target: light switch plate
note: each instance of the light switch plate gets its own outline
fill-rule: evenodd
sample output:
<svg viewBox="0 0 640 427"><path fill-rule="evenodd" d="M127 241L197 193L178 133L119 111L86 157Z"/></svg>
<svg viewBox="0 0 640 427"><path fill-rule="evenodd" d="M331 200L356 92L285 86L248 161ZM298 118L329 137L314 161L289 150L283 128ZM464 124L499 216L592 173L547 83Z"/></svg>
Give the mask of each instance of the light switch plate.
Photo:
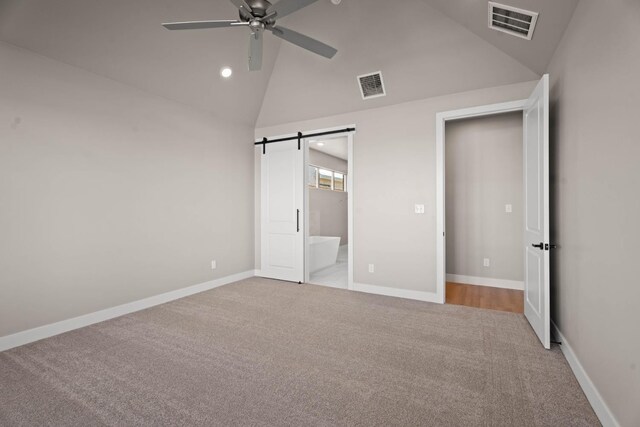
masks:
<svg viewBox="0 0 640 427"><path fill-rule="evenodd" d="M511 204L506 204L505 207L505 212L507 213L511 213L513 212L513 208Z"/></svg>
<svg viewBox="0 0 640 427"><path fill-rule="evenodd" d="M490 267L490 259L488 258L484 258L483 263L484 267Z"/></svg>
<svg viewBox="0 0 640 427"><path fill-rule="evenodd" d="M213 270L217 268L217 262L216 260L212 260L211 263L211 269Z"/></svg>
<svg viewBox="0 0 640 427"><path fill-rule="evenodd" d="M418 214L424 214L425 212L425 205L423 204L415 204L415 213Z"/></svg>
<svg viewBox="0 0 640 427"><path fill-rule="evenodd" d="M369 273L374 273L374 264L370 264L369 263L368 268Z"/></svg>

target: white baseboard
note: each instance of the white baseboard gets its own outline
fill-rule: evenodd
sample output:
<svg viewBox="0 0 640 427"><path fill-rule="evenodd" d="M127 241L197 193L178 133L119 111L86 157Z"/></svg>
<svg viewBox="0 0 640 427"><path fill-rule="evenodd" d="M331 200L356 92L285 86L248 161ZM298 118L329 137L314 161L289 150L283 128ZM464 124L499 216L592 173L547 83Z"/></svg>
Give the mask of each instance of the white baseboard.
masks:
<svg viewBox="0 0 640 427"><path fill-rule="evenodd" d="M436 293L432 292L418 291L394 288L360 283L353 283L353 291L396 297L415 300L437 303L441 302Z"/></svg>
<svg viewBox="0 0 640 427"><path fill-rule="evenodd" d="M449 282L485 286L507 289L524 290L524 281L518 281L471 276L452 274L447 274L445 279Z"/></svg>
<svg viewBox="0 0 640 427"><path fill-rule="evenodd" d="M207 291L231 283L255 276L255 271L251 270L203 283L135 301L73 318L46 325L9 335L0 338L0 352L46 338L121 316L202 292Z"/></svg>
<svg viewBox="0 0 640 427"><path fill-rule="evenodd" d="M620 425L596 388L574 352L570 344L554 322L551 322L552 333L561 343L560 347L575 376L599 419L604 427L619 427Z"/></svg>

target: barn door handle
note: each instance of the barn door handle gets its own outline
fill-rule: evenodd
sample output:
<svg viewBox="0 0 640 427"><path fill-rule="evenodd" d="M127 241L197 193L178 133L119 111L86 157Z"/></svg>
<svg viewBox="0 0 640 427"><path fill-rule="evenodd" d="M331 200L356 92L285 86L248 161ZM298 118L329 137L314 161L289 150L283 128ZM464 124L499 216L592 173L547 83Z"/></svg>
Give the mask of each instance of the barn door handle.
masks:
<svg viewBox="0 0 640 427"><path fill-rule="evenodd" d="M544 245L542 242L538 244L532 244L533 247L538 248L542 250L543 250Z"/></svg>
<svg viewBox="0 0 640 427"><path fill-rule="evenodd" d="M300 211L301 210L297 209L296 217L297 223L297 232L300 232Z"/></svg>

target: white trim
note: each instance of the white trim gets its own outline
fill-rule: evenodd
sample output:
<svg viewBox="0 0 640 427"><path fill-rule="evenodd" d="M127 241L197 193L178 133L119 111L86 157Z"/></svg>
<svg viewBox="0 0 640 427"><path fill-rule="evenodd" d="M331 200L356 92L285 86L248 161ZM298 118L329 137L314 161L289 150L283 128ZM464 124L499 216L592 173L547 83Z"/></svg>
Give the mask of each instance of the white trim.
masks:
<svg viewBox="0 0 640 427"><path fill-rule="evenodd" d="M520 291L524 291L524 282L519 280L496 279L489 277L465 276L461 274L447 274L447 282L461 283L466 285L489 286L493 288L510 289L515 289Z"/></svg>
<svg viewBox="0 0 640 427"><path fill-rule="evenodd" d="M523 98L522 100L512 101L501 103L484 105L436 113L436 117L447 121L486 116L517 111L522 111L525 107L528 100Z"/></svg>
<svg viewBox="0 0 640 427"><path fill-rule="evenodd" d="M353 206L354 196L353 192L354 172L354 131L348 134L348 152L347 185L348 217L348 289L352 291L354 284L354 243L355 241L353 232L354 230L354 213Z"/></svg>
<svg viewBox="0 0 640 427"><path fill-rule="evenodd" d="M250 270L207 282L168 292L95 312L20 332L0 338L0 352L43 339L118 317L182 298L216 288L227 284L254 277L256 271Z"/></svg>
<svg viewBox="0 0 640 427"><path fill-rule="evenodd" d="M304 236L303 248L304 270L304 283L309 283L310 279L310 259L308 255L308 250L310 238L310 188L307 182L310 156L310 143L308 138L305 138L303 143L304 155L304 167L303 182L304 192L303 197L304 201L303 208L303 212L304 222L303 226ZM316 182L319 183L319 168L316 171ZM265 213L261 212L261 216ZM333 178L332 180L332 187L333 185Z"/></svg>
<svg viewBox="0 0 640 427"><path fill-rule="evenodd" d="M587 398L603 426L606 427L619 427L620 425L593 383L589 376L577 357L570 344L554 322L552 320L551 325L553 335L561 342L560 348Z"/></svg>
<svg viewBox="0 0 640 427"><path fill-rule="evenodd" d="M436 302L443 304L445 303L446 260L445 233L445 132L445 123L448 121L468 118L485 116L523 110L527 102L526 98L525 100L521 100L448 111L442 112L436 114L436 218L437 222L436 245Z"/></svg>
<svg viewBox="0 0 640 427"><path fill-rule="evenodd" d="M524 290L524 282L511 280L482 277L471 276L452 274L446 274L446 280L450 282L491 287L498 288L507 289Z"/></svg>
<svg viewBox="0 0 640 427"><path fill-rule="evenodd" d="M422 301L435 303L439 302L437 294L432 292L418 291L372 285L360 283L353 283L352 290L365 293L381 295L402 298Z"/></svg>

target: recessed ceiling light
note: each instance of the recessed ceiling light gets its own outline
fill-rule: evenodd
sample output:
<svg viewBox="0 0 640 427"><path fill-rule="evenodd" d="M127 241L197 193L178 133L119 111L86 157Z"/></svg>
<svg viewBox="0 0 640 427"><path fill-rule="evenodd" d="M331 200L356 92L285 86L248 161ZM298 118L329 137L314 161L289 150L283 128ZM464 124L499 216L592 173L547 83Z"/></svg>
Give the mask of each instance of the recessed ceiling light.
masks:
<svg viewBox="0 0 640 427"><path fill-rule="evenodd" d="M230 78L233 72L231 68L229 67L223 67L220 72L220 75L224 78Z"/></svg>

